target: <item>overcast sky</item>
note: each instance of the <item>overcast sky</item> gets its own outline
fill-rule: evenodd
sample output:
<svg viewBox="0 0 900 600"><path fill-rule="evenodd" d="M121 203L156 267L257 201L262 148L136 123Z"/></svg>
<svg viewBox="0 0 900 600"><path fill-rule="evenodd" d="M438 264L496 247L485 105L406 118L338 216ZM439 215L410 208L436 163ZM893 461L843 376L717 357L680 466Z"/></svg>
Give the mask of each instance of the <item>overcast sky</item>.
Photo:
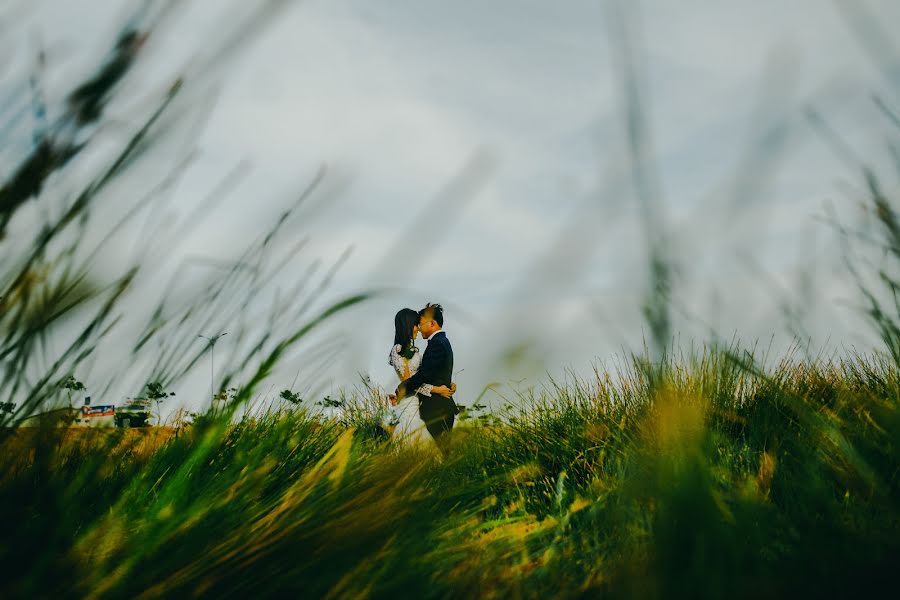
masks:
<svg viewBox="0 0 900 600"><path fill-rule="evenodd" d="M199 157L171 204L185 215L237 162L248 158L253 170L178 252L227 258L266 227L324 164L337 195L312 204L304 233L312 240L304 255L334 262L349 245L354 250L333 284L332 297L363 288L395 289L347 315L330 332L345 337L347 349L322 375L336 387L351 384L360 370L390 388L396 383L386 361L395 310L432 301L443 302L464 404L486 384L530 375L535 382L568 366L580 371L643 343L641 305L647 289L647 238L631 182L621 68L608 3L593 0L476 2L308 0L286 8L260 38L233 60L198 144ZM711 327L726 338L763 339L787 332L780 306L786 300L810 307L800 321L816 344L872 344L847 302L855 297L839 264L834 231L817 221L829 201L851 218L854 213L840 182L859 183L859 173L824 143L803 113L814 106L863 160L885 169L885 122L871 102L872 93L897 100L899 82L869 59L836 1L665 1L625 2L642 75L643 97L660 186L658 210L669 258L676 267L674 328L683 342L708 340ZM20 85L36 35L49 48L48 87L64 92L67 79L107 48L127 5L102 0L75 3L55 0L28 12L28 24L5 39L18 40L0 74L5 89ZM217 1L198 2L149 44L148 56L125 85L147 91L186 64L195 40L214 37L229 9ZM858 1L883 24L900 22L900 6L895 1ZM515 365L497 359L513 345L533 341ZM434 201L461 176L471 185L442 204ZM289 382L306 355L296 355L274 375ZM202 369L182 387L201 390L209 372ZM802 292L799 272L812 273L812 287ZM747 187L742 168L754 175ZM297 275L309 264L298 260Z"/></svg>

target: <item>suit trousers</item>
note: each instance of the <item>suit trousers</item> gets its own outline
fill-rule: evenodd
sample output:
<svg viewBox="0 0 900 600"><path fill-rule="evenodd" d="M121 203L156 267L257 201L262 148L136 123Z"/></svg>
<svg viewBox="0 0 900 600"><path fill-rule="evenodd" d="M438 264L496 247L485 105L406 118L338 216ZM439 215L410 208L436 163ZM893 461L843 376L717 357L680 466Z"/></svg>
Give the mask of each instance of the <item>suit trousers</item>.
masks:
<svg viewBox="0 0 900 600"><path fill-rule="evenodd" d="M419 397L419 414L429 433L435 441L442 454L446 455L448 451L449 434L454 425L456 410L456 405L452 398L436 395L431 397Z"/></svg>

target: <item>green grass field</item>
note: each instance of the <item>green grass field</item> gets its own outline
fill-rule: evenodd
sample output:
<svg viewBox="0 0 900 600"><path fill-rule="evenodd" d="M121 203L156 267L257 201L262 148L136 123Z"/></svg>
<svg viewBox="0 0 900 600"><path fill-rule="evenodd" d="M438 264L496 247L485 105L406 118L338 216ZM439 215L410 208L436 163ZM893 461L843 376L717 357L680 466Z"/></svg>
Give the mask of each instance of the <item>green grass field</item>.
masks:
<svg viewBox="0 0 900 600"><path fill-rule="evenodd" d="M6 520L1 559L3 597L179 597L197 595L224 597L581 597L762 597L860 594L890 584L900 549L898 461L900 372L886 359L862 356L841 364L815 365L787 361L764 374L733 354L711 352L695 360L667 361L650 369L638 362L618 380L607 375L523 395L495 421L475 420L454 431L454 453L442 463L431 448L404 448L377 440L363 410L352 411L353 424L321 420L298 410L232 424L208 420L176 432L36 430L6 439L0 498ZM32 452L9 451L12 444L25 444Z"/></svg>

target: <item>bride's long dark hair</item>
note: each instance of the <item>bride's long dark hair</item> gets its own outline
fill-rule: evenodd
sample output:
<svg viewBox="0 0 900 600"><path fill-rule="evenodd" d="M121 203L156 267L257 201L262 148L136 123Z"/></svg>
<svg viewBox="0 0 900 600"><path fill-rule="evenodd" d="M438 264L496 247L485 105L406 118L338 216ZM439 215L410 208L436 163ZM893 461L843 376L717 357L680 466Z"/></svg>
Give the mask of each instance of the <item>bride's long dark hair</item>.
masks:
<svg viewBox="0 0 900 600"><path fill-rule="evenodd" d="M395 316L395 333L394 344L401 346L400 354L406 358L411 358L415 352L414 347L414 337L413 333L414 329L419 323L419 316L417 311L409 308L402 308Z"/></svg>

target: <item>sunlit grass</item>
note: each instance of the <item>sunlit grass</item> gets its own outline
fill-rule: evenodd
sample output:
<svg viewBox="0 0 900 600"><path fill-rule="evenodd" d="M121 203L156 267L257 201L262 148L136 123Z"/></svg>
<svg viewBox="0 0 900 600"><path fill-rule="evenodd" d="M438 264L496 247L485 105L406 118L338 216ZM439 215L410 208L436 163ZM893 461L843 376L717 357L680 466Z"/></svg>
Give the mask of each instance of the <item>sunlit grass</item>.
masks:
<svg viewBox="0 0 900 600"><path fill-rule="evenodd" d="M873 382L896 388L900 373L879 356L841 364L784 363L768 374L734 371L727 353L710 352L690 365L672 362L657 367L657 385L641 392L640 361L620 383L605 376L522 396L515 414L497 415L502 423L459 428L452 455L442 462L431 447L402 447L371 436L367 425L325 420L298 409L230 424L205 420L183 431L23 432L5 442L2 504L9 509L18 498L41 499L13 510L20 516L9 524L3 565L20 564L13 592L74 590L95 597L304 593L323 596L390 595L521 597L576 596L587 591L625 595L758 597L760 590L777 594L858 589L886 581L899 539L896 438L900 432L896 395L886 396ZM36 454L9 450L25 436L39 436Z"/></svg>

